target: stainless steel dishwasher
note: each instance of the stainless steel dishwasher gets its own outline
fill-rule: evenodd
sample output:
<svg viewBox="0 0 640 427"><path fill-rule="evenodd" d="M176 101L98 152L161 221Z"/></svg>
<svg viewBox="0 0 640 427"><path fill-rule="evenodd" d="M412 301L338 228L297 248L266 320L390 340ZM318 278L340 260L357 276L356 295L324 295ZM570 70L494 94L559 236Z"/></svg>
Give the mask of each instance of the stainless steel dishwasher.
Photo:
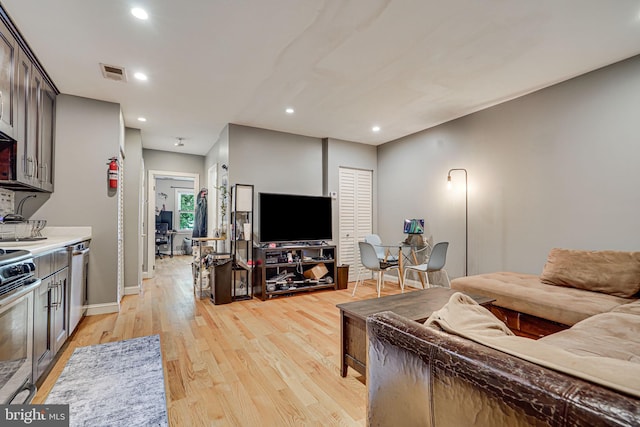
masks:
<svg viewBox="0 0 640 427"><path fill-rule="evenodd" d="M79 322L86 313L86 309L88 293L89 267L89 260L90 250L89 245L90 241L84 241L69 247L71 260L70 265L71 269L70 276L70 292L68 293L69 321L69 335L74 332Z"/></svg>

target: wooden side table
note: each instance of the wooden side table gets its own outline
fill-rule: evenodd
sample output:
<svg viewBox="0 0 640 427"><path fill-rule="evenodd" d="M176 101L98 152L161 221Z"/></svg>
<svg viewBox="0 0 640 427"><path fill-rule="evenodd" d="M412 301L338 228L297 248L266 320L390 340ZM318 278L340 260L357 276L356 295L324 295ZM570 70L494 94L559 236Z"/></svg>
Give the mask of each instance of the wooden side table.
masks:
<svg viewBox="0 0 640 427"><path fill-rule="evenodd" d="M402 316L418 322L424 322L432 313L445 305L456 291L448 288L428 288L428 289L352 302L336 305L340 309L341 359L341 376L345 378L349 366L366 377L366 362L368 346L368 340L366 332L366 317L384 311L391 311ZM489 304L495 299L487 297L470 295L475 301L484 306Z"/></svg>

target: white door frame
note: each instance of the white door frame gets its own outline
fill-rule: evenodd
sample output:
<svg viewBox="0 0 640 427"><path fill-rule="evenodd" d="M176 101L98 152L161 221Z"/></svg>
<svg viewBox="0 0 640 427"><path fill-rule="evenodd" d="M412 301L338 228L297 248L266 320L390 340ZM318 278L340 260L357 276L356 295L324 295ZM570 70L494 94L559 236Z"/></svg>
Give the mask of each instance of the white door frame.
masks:
<svg viewBox="0 0 640 427"><path fill-rule="evenodd" d="M155 226L155 203L156 199L155 182L157 176L191 177L194 181L194 192L196 195L200 188L199 179L199 174L180 172L153 170L148 170L148 176L147 187L148 191L147 218L147 278L153 278L155 271L155 230L150 227Z"/></svg>

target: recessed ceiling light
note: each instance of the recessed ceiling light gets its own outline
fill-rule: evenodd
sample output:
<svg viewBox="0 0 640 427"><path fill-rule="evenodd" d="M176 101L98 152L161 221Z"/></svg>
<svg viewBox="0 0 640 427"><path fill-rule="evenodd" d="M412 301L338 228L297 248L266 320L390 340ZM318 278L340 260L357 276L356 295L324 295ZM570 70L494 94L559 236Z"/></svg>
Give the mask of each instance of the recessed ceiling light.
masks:
<svg viewBox="0 0 640 427"><path fill-rule="evenodd" d="M372 129L373 132L379 132L381 130L379 126L373 126Z"/></svg>
<svg viewBox="0 0 640 427"><path fill-rule="evenodd" d="M292 114L294 113L294 109L292 108L286 108L285 112L288 114Z"/></svg>
<svg viewBox="0 0 640 427"><path fill-rule="evenodd" d="M134 75L135 78L139 80L146 81L148 78L146 74L140 72L136 72Z"/></svg>
<svg viewBox="0 0 640 427"><path fill-rule="evenodd" d="M137 120L141 122L145 122L148 120L144 117L138 117L138 119Z"/></svg>
<svg viewBox="0 0 640 427"><path fill-rule="evenodd" d="M148 19L148 14L144 9L135 7L137 8L132 8L131 11L132 15L139 19L144 20Z"/></svg>

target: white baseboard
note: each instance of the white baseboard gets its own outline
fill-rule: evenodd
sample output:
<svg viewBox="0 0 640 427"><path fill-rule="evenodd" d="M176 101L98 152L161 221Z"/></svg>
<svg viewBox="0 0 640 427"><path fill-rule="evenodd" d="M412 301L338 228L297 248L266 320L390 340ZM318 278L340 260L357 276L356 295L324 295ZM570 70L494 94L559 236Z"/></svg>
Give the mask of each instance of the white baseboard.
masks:
<svg viewBox="0 0 640 427"><path fill-rule="evenodd" d="M92 304L87 306L87 310L86 315L94 315L114 313L119 313L119 305L116 301L112 303Z"/></svg>
<svg viewBox="0 0 640 427"><path fill-rule="evenodd" d="M128 286L124 288L124 295L132 295L139 294L140 290L140 287L138 286Z"/></svg>

